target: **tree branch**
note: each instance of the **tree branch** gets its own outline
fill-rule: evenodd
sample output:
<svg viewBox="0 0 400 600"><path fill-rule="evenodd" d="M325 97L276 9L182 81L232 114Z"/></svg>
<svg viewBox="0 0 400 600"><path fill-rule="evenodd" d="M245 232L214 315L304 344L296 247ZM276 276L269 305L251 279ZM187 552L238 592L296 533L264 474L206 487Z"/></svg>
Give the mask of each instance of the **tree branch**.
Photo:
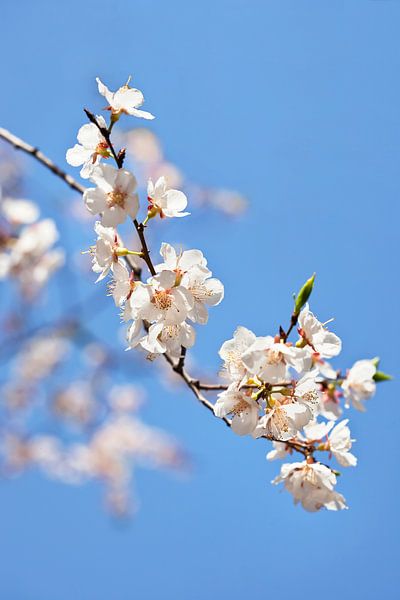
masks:
<svg viewBox="0 0 400 600"><path fill-rule="evenodd" d="M30 145L7 130L3 128L0 128L0 138L11 144L15 149L20 150L32 156L43 165L61 179L71 188L79 193L83 194L86 188L80 184L71 176L64 171L59 167L36 147Z"/></svg>
<svg viewBox="0 0 400 600"><path fill-rule="evenodd" d="M5 129L0 128L0 137L18 149L32 156L57 176L63 180L69 187L82 194L85 192L86 188L80 184L72 177L60 168L37 148L28 144L24 141ZM163 355L165 359L190 389L201 404L214 414L214 405L201 394L201 389L208 390L215 390L226 389L226 386L202 384L199 380L193 378L184 370L184 359L187 352L183 352L177 364L175 364L172 358L166 353ZM147 245L144 234L144 226L135 219L134 224L142 245L142 251L144 255L144 259L152 275L156 274ZM300 447L299 443L287 441L285 444L290 447L306 456L311 452ZM116 154L110 142L110 147L117 165L120 169L120 160ZM104 135L103 130L97 123L96 119L93 120L88 116L93 114L85 110L89 120L96 124ZM227 426L231 427L231 421L226 417L221 418ZM108 131L108 137L105 136L107 144L110 140ZM271 441L280 441L269 438L265 438Z"/></svg>

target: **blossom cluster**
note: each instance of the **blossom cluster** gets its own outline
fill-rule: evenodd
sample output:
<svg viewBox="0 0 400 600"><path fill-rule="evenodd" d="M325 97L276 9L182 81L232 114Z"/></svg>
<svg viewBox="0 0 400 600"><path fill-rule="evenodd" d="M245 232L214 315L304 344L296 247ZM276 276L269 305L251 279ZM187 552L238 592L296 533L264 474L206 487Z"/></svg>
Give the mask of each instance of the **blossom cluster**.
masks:
<svg viewBox="0 0 400 600"><path fill-rule="evenodd" d="M295 451L303 455L304 461L283 465L280 475L272 483L281 483L306 510L315 511L320 509L339 510L347 507L345 499L335 490L337 471L314 457L317 452L328 452L342 467L355 466L357 461L350 451L353 442L347 419L335 424L342 413L341 398L345 399L344 407L364 410L364 401L374 395L377 372L377 360L360 360L343 376L328 362L340 353L342 345L340 338L326 327L310 310L308 302L314 283L314 275L302 288L296 298L290 326L286 332L280 327L278 334L260 337L244 327L238 327L231 339L223 343L219 353L223 363L223 375L228 382L217 398L213 408L215 415L225 420L236 434L269 439L274 443L274 449L266 455L268 459L285 458ZM195 343L195 331L191 323L206 324L208 319L208 307L220 304L225 290L219 279L214 279L201 250L178 251L167 243L162 243L160 253L164 261L153 266L145 238L145 229L153 217L186 217L187 198L183 192L168 187L167 178L161 173L155 183L149 178L147 189L147 215L141 224L138 220L139 202L136 177L123 167L125 153L122 149L117 153L111 141L111 129L122 113L152 119L150 114L135 110L143 100L142 94L126 85L113 94L98 80L99 91L110 102L111 118L108 128L103 118L86 112L91 123L82 127L78 134L80 145L67 152L67 160L72 164L83 164L81 175L89 178L97 186L84 191L84 201L89 212L100 216L95 228L98 238L91 251L93 255L93 269L102 280L108 273L112 274L110 292L121 311L123 321L129 322L127 337L129 348L140 346L152 356L165 353L182 375L187 350ZM141 252L130 251L124 247L116 228L128 218L133 221L141 242ZM142 268L132 267L126 259L130 254L140 256L151 273L145 282L136 275L142 274ZM116 168L101 162L112 157L116 160ZM297 331L298 339L293 342L288 339L293 329ZM193 381L186 376L186 380L193 387Z"/></svg>
<svg viewBox="0 0 400 600"><path fill-rule="evenodd" d="M123 515L132 511L131 490L135 469L142 466L178 470L186 468L187 459L175 440L160 429L145 424L138 414L145 394L139 387L128 383L123 384L109 383L104 364L106 360L103 347L85 346L79 361L84 373L64 384L60 384L62 370L68 370L69 378L74 369L71 362L74 357L71 346L71 333L64 330L38 334L27 341L13 359L8 379L0 388L2 403L0 410L2 429L0 437L0 462L2 474L14 475L35 467L49 477L69 485L78 485L95 479L105 486L107 504L114 514ZM56 417L50 432L32 432L32 422L43 416L45 396L47 396L46 417ZM98 379L106 382L104 392L98 391Z"/></svg>
<svg viewBox="0 0 400 600"><path fill-rule="evenodd" d="M53 273L64 264L65 254L62 249L53 247L59 236L55 223L52 219L38 220L40 214L38 206L30 200L5 197L0 199L0 280L10 277L17 281L22 292L26 296L31 298L35 296L47 282Z"/></svg>
<svg viewBox="0 0 400 600"><path fill-rule="evenodd" d="M358 460L350 451L353 442L347 419L335 424L343 411L340 400L344 396L346 409L352 403L355 408L365 411L364 402L375 393L376 360L359 360L342 378L327 360L336 357L341 351L341 341L337 335L327 329L313 314L306 303L298 315L294 313L299 337L295 343L289 342L285 333L275 336L258 337L251 331L243 327L237 328L232 339L225 342L220 349L220 356L223 361L223 375L229 382L227 389L219 394L214 410L217 417L231 417L232 430L240 435L250 434L255 438L263 437L273 441L274 449L267 454L268 460L285 459L295 450L303 454L305 460L300 463L284 464L278 477L273 480L274 485L283 482L285 487L307 511L316 511L323 507L329 510L338 510L347 508L344 497L334 490L337 472L314 458L314 452L329 452L342 467L355 466Z"/></svg>
<svg viewBox="0 0 400 600"><path fill-rule="evenodd" d="M224 296L224 285L214 277L202 250L179 248L162 241L157 260L149 248L147 235L158 221L161 232L170 219L189 217L188 196L192 213L196 208L196 186L185 185L179 170L165 159L155 135L144 129L128 134L133 139L133 160L140 164L146 152L148 166L138 173L127 167L128 148L115 146L127 136L114 131L116 123L127 115L150 121L155 117L142 109L143 93L127 83L113 92L97 77L98 92L106 100L109 119L84 109L89 121L79 129L75 145L66 152L66 161L77 168L89 187L83 187L32 147L31 153L82 195L87 212L94 217L95 243L89 249L97 282L108 280L107 289L126 329L126 350L138 348L151 360L156 359L170 370L170 374L189 387L199 401L239 435L273 443L266 459L288 461L294 454L301 459L285 463L272 483L281 484L306 511L347 509L346 499L336 489L339 468L357 466L346 410L352 407L362 412L376 390L376 383L391 378L379 370L378 358L359 360L347 372L336 369L330 362L341 353L341 339L311 312L309 302L315 276L308 279L295 298L289 327L261 337L241 325L220 348L221 382L207 384L188 373L191 357L187 351L196 343L196 325L207 325L209 308L220 304ZM2 428L0 439L0 463L4 472L18 472L34 465L55 479L74 484L97 478L105 484L108 501L115 512L126 513L133 469L140 464L181 468L185 461L175 442L160 431L144 424L137 416L141 393L129 383L119 385L115 370L123 368L124 360L103 342L90 344L81 341L93 336L81 314L72 315L30 336L15 356L8 381L0 385L3 402L0 411L7 425ZM39 220L39 209L33 202L7 197L0 199L0 278L16 278L24 297L33 297L65 259L62 251L54 247L59 235L52 219ZM53 416L72 434L29 434L29 426L36 418L35 409L47 404ZM239 213L244 201L232 201L232 194L220 192L220 208L227 214ZM130 380L137 353L124 354ZM137 244L127 246L123 240L130 228L137 234ZM216 394L214 404L204 394ZM75 366L65 366L72 356ZM71 352L72 342L81 350ZM138 180L146 173L145 185Z"/></svg>
<svg viewBox="0 0 400 600"><path fill-rule="evenodd" d="M222 283L213 277L203 253L199 250L178 251L167 243L162 243L160 251L163 262L150 267L151 275L146 282L136 280L134 272L126 264L126 256L141 254L124 248L116 228L128 219L135 221L139 210L139 200L136 192L137 184L135 175L117 163L116 167L101 162L114 154L103 117L94 117L94 122L83 126L78 133L79 144L67 151L66 158L69 163L75 165L84 164L80 175L88 176L95 185L84 192L84 201L88 211L100 218L95 225L98 240L91 250L93 257L93 270L100 274L98 280L102 279L109 273L113 274L110 289L116 305L121 308L124 321L129 323L127 334L128 346L132 348L139 346L151 355L168 353L173 357L179 357L182 348L191 348L195 341L195 331L191 323L206 324L208 319L208 307L218 305L223 298L224 290ZM188 216L186 195L182 191L169 188L166 178L162 175L154 182L149 178L147 188L147 214L143 227L154 217L169 218ZM107 95L112 113L112 122L123 113L148 118L150 113L136 110L131 103L138 97L143 98L139 92L126 85L112 95L98 79L99 93Z"/></svg>

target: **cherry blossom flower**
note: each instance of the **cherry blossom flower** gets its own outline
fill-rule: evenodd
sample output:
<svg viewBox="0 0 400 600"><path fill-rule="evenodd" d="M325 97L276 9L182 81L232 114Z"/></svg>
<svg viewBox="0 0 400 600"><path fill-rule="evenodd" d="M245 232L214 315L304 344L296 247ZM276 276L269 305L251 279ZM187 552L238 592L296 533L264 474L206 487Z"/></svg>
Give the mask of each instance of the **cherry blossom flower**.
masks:
<svg viewBox="0 0 400 600"><path fill-rule="evenodd" d="M256 339L255 333L240 325L235 331L232 339L225 341L222 345L219 351L219 356L224 362L222 373L224 375L233 381L242 381L249 376L247 368L241 358L248 348L252 346Z"/></svg>
<svg viewBox="0 0 400 600"><path fill-rule="evenodd" d="M316 372L307 372L297 383L295 388L291 393L288 389L289 396L278 392L272 393L267 401L266 414L260 418L259 422L253 434L256 438L262 436L267 436L279 441L285 441L295 437L303 428L307 424L314 419L319 400L319 391L314 378Z"/></svg>
<svg viewBox="0 0 400 600"><path fill-rule="evenodd" d="M349 451L352 447L352 443L356 440L351 439L350 429L347 425L349 419L345 419L333 428L329 435L329 449L341 465L345 467L350 466L356 466L357 462L357 458Z"/></svg>
<svg viewBox="0 0 400 600"><path fill-rule="evenodd" d="M181 346L188 348L192 347L195 342L195 332L192 326L186 322L178 323L172 323L161 321L151 325L147 335L140 340L140 346L151 354L160 354L168 352L171 357L178 358L181 352Z"/></svg>
<svg viewBox="0 0 400 600"><path fill-rule="evenodd" d="M256 401L252 399L250 390L238 390L236 384L232 383L227 390L219 394L216 404L214 406L214 412L216 416L222 418L232 414L232 430L239 435L244 435L251 434L254 430L258 422L259 406Z"/></svg>
<svg viewBox="0 0 400 600"><path fill-rule="evenodd" d="M299 332L304 342L313 348L314 352L318 353L323 358L331 358L339 354L341 350L341 339L333 333L325 329L325 327L318 320L309 309L308 303L307 303L300 313L298 318L299 328Z"/></svg>
<svg viewBox="0 0 400 600"><path fill-rule="evenodd" d="M164 259L164 263L156 265L155 269L158 273L164 270L173 270L176 274L176 282L180 284L190 292L193 298L194 306L187 316L193 321L202 324L206 324L208 320L208 315L207 306L214 306L218 304L222 301L224 293L224 288L222 284L218 279L210 278L212 274L207 267L207 261L200 250L187 250L177 254L176 250L169 244L163 243L161 247L160 254Z"/></svg>
<svg viewBox="0 0 400 600"><path fill-rule="evenodd" d="M210 278L210 272L205 272L204 267L196 266L184 274L181 281L181 285L189 291L193 298L193 307L188 314L188 318L193 321L202 324L206 324L208 320L208 306L216 306L221 302L224 296L224 287L221 281L215 278Z"/></svg>
<svg viewBox="0 0 400 600"><path fill-rule="evenodd" d="M113 278L110 284L109 288L115 302L116 306L123 306L125 302L132 297L133 292L136 292L133 298L140 306L148 300L149 296L146 285L134 280L134 276L133 272L128 270L126 266L121 261L113 262ZM124 320L128 320L136 317L135 306L132 302L126 309L124 316ZM137 301L139 297L140 301Z"/></svg>
<svg viewBox="0 0 400 600"><path fill-rule="evenodd" d="M116 262L118 262L118 255L117 251L120 246L118 240L118 235L115 229L110 227L104 227L101 222L97 221L94 228L98 236L95 246L90 249L92 256L92 270L95 272L100 274L96 281L96 283L105 278Z"/></svg>
<svg viewBox="0 0 400 600"><path fill-rule="evenodd" d="M183 212L187 205L187 198L183 192L173 189L168 189L166 179L162 176L153 185L153 181L150 178L148 182L147 192L149 204L149 216L154 216L158 214L162 217L183 217L191 214L187 212Z"/></svg>
<svg viewBox="0 0 400 600"><path fill-rule="evenodd" d="M331 452L339 463L345 467L357 465L357 459L350 451L352 444L355 440L351 439L350 429L347 425L349 419L345 419L336 425L331 421L326 423L317 421L307 424L304 428L304 433L308 441L322 441L324 437L327 440L318 447L319 450L325 450Z"/></svg>
<svg viewBox="0 0 400 600"><path fill-rule="evenodd" d="M313 413L308 405L294 401L295 402L288 402L285 396L277 394L273 394L269 401L269 405L265 415L261 417L253 433L253 437L257 438L264 436L272 438L279 441L285 441L295 437L304 426L313 419Z"/></svg>
<svg viewBox="0 0 400 600"><path fill-rule="evenodd" d="M282 465L280 475L271 482L276 485L283 482L286 490L290 492L293 496L295 504L300 502L303 508L310 512L315 512L323 508L335 511L347 508L344 497L334 490L337 480L335 475L332 470L318 462L310 462L305 461L292 463Z"/></svg>
<svg viewBox="0 0 400 600"><path fill-rule="evenodd" d="M340 398L344 395L336 389L335 385L328 385L327 389L323 389L321 394L320 401L317 411L318 415L319 415L331 421L334 421L340 417L343 411L340 402Z"/></svg>
<svg viewBox="0 0 400 600"><path fill-rule="evenodd" d="M174 247L167 243L163 242L160 249L160 254L165 261L154 266L157 273L166 270L170 270L175 272L179 279L194 267L201 267L205 272L211 276L211 272L207 268L207 261L201 251L195 249L191 250L187 250L177 253Z"/></svg>
<svg viewBox="0 0 400 600"><path fill-rule="evenodd" d="M362 412L366 410L363 402L373 396L376 390L376 384L373 378L376 372L376 367L371 360L364 359L357 361L349 371L345 379L342 384L342 388L346 399L346 407L349 407L350 401L356 409Z"/></svg>
<svg viewBox="0 0 400 600"><path fill-rule="evenodd" d="M278 441L273 441L272 443L273 449L268 452L266 456L267 460L271 460L269 461L280 459L285 459L288 455L290 451L290 448L287 443Z"/></svg>
<svg viewBox="0 0 400 600"><path fill-rule="evenodd" d="M304 371L311 362L309 355L303 348L297 348L275 340L272 336L257 337L252 345L243 354L241 358L244 364L252 375L259 377L263 381L273 383L284 381L288 376L287 368L292 367L298 372Z"/></svg>
<svg viewBox="0 0 400 600"><path fill-rule="evenodd" d="M176 272L164 270L157 275L149 279L146 288L148 292L148 296L143 295L136 304L130 303L137 307L140 318L144 319L150 322L162 321L169 325L181 324L187 317L189 312L193 307L193 298L186 288L181 285L176 285Z"/></svg>
<svg viewBox="0 0 400 600"><path fill-rule="evenodd" d="M92 174L91 179L98 187L86 189L83 196L87 209L93 214L101 214L101 224L105 227L115 227L124 222L128 215L133 219L137 216L139 205L138 195L134 193L137 184L134 176L128 171L124 169L116 169L109 165L100 164Z"/></svg>
<svg viewBox="0 0 400 600"><path fill-rule="evenodd" d="M83 164L80 174L82 178L89 178L92 174L95 168L100 162L102 158L108 158L111 156L107 142L97 126L93 122L82 126L79 130L77 135L78 143L68 150L66 154L66 159L69 164L76 167ZM107 129L106 123L103 117L99 115L95 118L102 128Z"/></svg>
<svg viewBox="0 0 400 600"><path fill-rule="evenodd" d="M98 90L101 95L105 97L109 105L106 109L111 110L113 116L118 117L122 114L126 114L150 120L155 118L152 114L146 111L140 110L138 109L144 102L144 98L142 92L137 89L129 87L130 77L127 83L114 92L111 92L105 84L97 77Z"/></svg>

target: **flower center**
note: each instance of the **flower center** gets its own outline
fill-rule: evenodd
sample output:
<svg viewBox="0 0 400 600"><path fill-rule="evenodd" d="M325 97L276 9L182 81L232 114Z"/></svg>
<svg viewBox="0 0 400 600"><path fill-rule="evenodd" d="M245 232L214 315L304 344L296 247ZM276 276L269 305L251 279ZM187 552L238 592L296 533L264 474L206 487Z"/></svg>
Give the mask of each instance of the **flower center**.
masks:
<svg viewBox="0 0 400 600"><path fill-rule="evenodd" d="M125 207L125 202L127 195L126 193L121 190L117 188L117 189L114 190L108 193L108 200L107 205L108 203L109 208L116 206L123 208Z"/></svg>
<svg viewBox="0 0 400 600"><path fill-rule="evenodd" d="M316 390L311 390L307 392L302 396L302 401L307 402L313 404L317 404L319 399L319 396Z"/></svg>
<svg viewBox="0 0 400 600"><path fill-rule="evenodd" d="M274 408L274 412L271 418L276 428L280 431L284 432L288 432L289 430L289 425L287 416L284 410L278 406Z"/></svg>
<svg viewBox="0 0 400 600"><path fill-rule="evenodd" d="M166 341L170 339L175 339L179 334L179 326L177 325L169 325L164 327L160 335L161 341Z"/></svg>
<svg viewBox="0 0 400 600"><path fill-rule="evenodd" d="M161 291L156 291L153 296L152 301L158 309L162 310L166 310L172 307L173 299L171 295L169 294L168 290L159 290Z"/></svg>
<svg viewBox="0 0 400 600"><path fill-rule="evenodd" d="M248 411L249 407L249 404L245 400L241 398L235 405L232 410L232 414L236 415L240 415L241 414Z"/></svg>
<svg viewBox="0 0 400 600"><path fill-rule="evenodd" d="M275 350L268 350L267 353L267 364L272 365L277 365L281 363L283 359L283 356L279 351Z"/></svg>

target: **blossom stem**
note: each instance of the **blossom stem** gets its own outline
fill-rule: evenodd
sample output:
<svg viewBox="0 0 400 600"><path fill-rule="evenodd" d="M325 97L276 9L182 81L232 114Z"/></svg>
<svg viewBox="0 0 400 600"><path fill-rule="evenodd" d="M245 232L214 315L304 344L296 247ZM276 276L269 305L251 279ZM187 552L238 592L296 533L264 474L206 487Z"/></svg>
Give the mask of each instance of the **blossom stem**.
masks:
<svg viewBox="0 0 400 600"><path fill-rule="evenodd" d="M110 133L112 128L109 129L101 126L98 122L95 115L88 110L89 109L84 108L84 111L90 122L94 124L99 130L102 135L106 141L106 142L117 165L118 169L120 169L123 167L124 157L124 153L117 154L113 145L111 141Z"/></svg>

